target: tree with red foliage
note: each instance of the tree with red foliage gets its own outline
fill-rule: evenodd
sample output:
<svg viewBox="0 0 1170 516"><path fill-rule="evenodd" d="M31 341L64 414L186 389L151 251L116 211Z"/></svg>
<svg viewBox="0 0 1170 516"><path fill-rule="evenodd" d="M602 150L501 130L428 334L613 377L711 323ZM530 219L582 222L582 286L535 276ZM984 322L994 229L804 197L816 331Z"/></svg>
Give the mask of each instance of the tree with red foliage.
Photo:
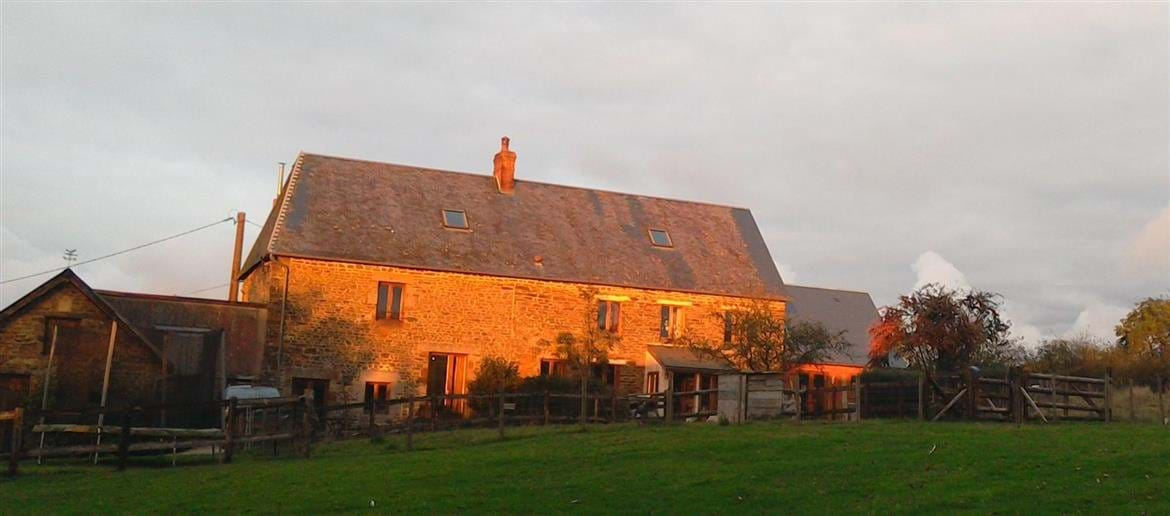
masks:
<svg viewBox="0 0 1170 516"><path fill-rule="evenodd" d="M896 305L883 307L879 319L870 330L871 340L870 359L871 365L885 365L891 351L906 359L912 367L927 370L953 371L970 365L1003 362L1004 355L1011 350L1012 342L1009 338L1010 323L1002 318L1000 313L1001 303L999 294L974 290L968 291L955 291L938 284L928 284L909 294L900 297Z"/></svg>

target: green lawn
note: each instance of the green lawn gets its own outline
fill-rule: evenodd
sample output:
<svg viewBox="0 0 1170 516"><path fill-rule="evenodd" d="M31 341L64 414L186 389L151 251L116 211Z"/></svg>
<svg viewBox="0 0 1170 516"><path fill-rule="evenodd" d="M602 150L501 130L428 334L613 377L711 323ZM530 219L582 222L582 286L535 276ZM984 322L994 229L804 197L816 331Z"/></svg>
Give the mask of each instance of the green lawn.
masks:
<svg viewBox="0 0 1170 516"><path fill-rule="evenodd" d="M509 429L509 438L501 442L491 430L465 430L417 436L418 451L406 453L397 437L380 444L354 441L318 447L312 460L242 455L234 465L138 466L120 474L107 467L28 465L18 480L0 480L0 506L3 513L119 512L272 512L295 513L348 512L372 510L405 513L465 512L700 513L957 512L1170 514L1170 429L1151 425L1099 424L1033 425L883 422L855 424L757 423L747 425L599 426L582 433L571 427Z"/></svg>

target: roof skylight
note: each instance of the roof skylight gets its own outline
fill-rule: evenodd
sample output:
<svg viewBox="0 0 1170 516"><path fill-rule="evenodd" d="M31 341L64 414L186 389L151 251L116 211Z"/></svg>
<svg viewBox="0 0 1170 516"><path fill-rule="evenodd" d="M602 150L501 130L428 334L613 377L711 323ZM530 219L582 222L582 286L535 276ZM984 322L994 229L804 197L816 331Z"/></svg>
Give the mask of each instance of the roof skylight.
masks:
<svg viewBox="0 0 1170 516"><path fill-rule="evenodd" d="M443 226L448 228L461 229L469 229L468 220L465 211L457 210L443 209L442 214Z"/></svg>

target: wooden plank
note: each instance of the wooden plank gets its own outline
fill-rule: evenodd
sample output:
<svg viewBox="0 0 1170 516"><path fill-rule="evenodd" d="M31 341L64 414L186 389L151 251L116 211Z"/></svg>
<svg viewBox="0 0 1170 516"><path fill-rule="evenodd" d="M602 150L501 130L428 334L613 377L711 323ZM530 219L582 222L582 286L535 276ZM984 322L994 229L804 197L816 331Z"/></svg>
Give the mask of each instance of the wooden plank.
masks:
<svg viewBox="0 0 1170 516"><path fill-rule="evenodd" d="M1087 412L1095 412L1100 414L1103 409L1099 408L1066 403L1052 402L1038 401L1035 405L1045 408L1051 408L1071 410L1077 410Z"/></svg>
<svg viewBox="0 0 1170 516"><path fill-rule="evenodd" d="M1032 398L1025 388L1021 387L1020 391L1025 400L1030 404L1040 417L1043 422L1047 423L1048 419L1040 408Z"/></svg>
<svg viewBox="0 0 1170 516"><path fill-rule="evenodd" d="M1049 379L1055 379L1061 381L1078 383L1097 384L1103 384L1106 382L1100 378L1081 377L1051 374L1032 373L1028 375L1031 377Z"/></svg>
<svg viewBox="0 0 1170 516"><path fill-rule="evenodd" d="M931 421L936 421L943 415L956 403L967 393L967 389L963 388L958 393L949 403L945 405L943 409L932 418Z"/></svg>
<svg viewBox="0 0 1170 516"><path fill-rule="evenodd" d="M233 461L234 453L234 439L237 432L239 410L237 397L229 400L224 427L224 442L222 458L222 463L229 464Z"/></svg>
<svg viewBox="0 0 1170 516"><path fill-rule="evenodd" d="M126 465L129 453L130 442L132 438L131 430L131 425L134 413L127 413L123 417L120 435L118 444L117 463L117 471L125 471Z"/></svg>
<svg viewBox="0 0 1170 516"><path fill-rule="evenodd" d="M10 457L7 471L9 476L16 476L19 471L19 459L22 447L23 419L23 408L17 408L12 411L12 417L8 419L11 423L11 434Z"/></svg>
<svg viewBox="0 0 1170 516"><path fill-rule="evenodd" d="M207 429L166 428L144 427L132 427L130 431L131 435L146 437L201 438L221 438L224 434L222 430L213 428ZM91 434L100 432L104 434L119 435L123 430L119 427L107 425L100 428L94 425L48 424L33 425L32 432L37 433L76 433Z"/></svg>
<svg viewBox="0 0 1170 516"><path fill-rule="evenodd" d="M1105 392L1063 389L1041 386L1040 385L1029 387L1029 391L1054 395L1068 395L1077 396L1086 399L1090 398L1097 399L1105 399Z"/></svg>

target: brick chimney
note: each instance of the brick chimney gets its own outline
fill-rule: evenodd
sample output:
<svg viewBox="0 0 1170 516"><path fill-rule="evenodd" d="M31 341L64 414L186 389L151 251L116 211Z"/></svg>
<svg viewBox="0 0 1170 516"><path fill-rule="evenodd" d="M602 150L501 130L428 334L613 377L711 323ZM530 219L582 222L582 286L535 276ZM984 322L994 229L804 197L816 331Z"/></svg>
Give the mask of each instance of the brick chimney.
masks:
<svg viewBox="0 0 1170 516"><path fill-rule="evenodd" d="M509 145L510 139L505 135L501 140L501 150L494 156L493 163L493 175L496 180L499 192L510 194L514 191L514 181L516 153L509 150Z"/></svg>

